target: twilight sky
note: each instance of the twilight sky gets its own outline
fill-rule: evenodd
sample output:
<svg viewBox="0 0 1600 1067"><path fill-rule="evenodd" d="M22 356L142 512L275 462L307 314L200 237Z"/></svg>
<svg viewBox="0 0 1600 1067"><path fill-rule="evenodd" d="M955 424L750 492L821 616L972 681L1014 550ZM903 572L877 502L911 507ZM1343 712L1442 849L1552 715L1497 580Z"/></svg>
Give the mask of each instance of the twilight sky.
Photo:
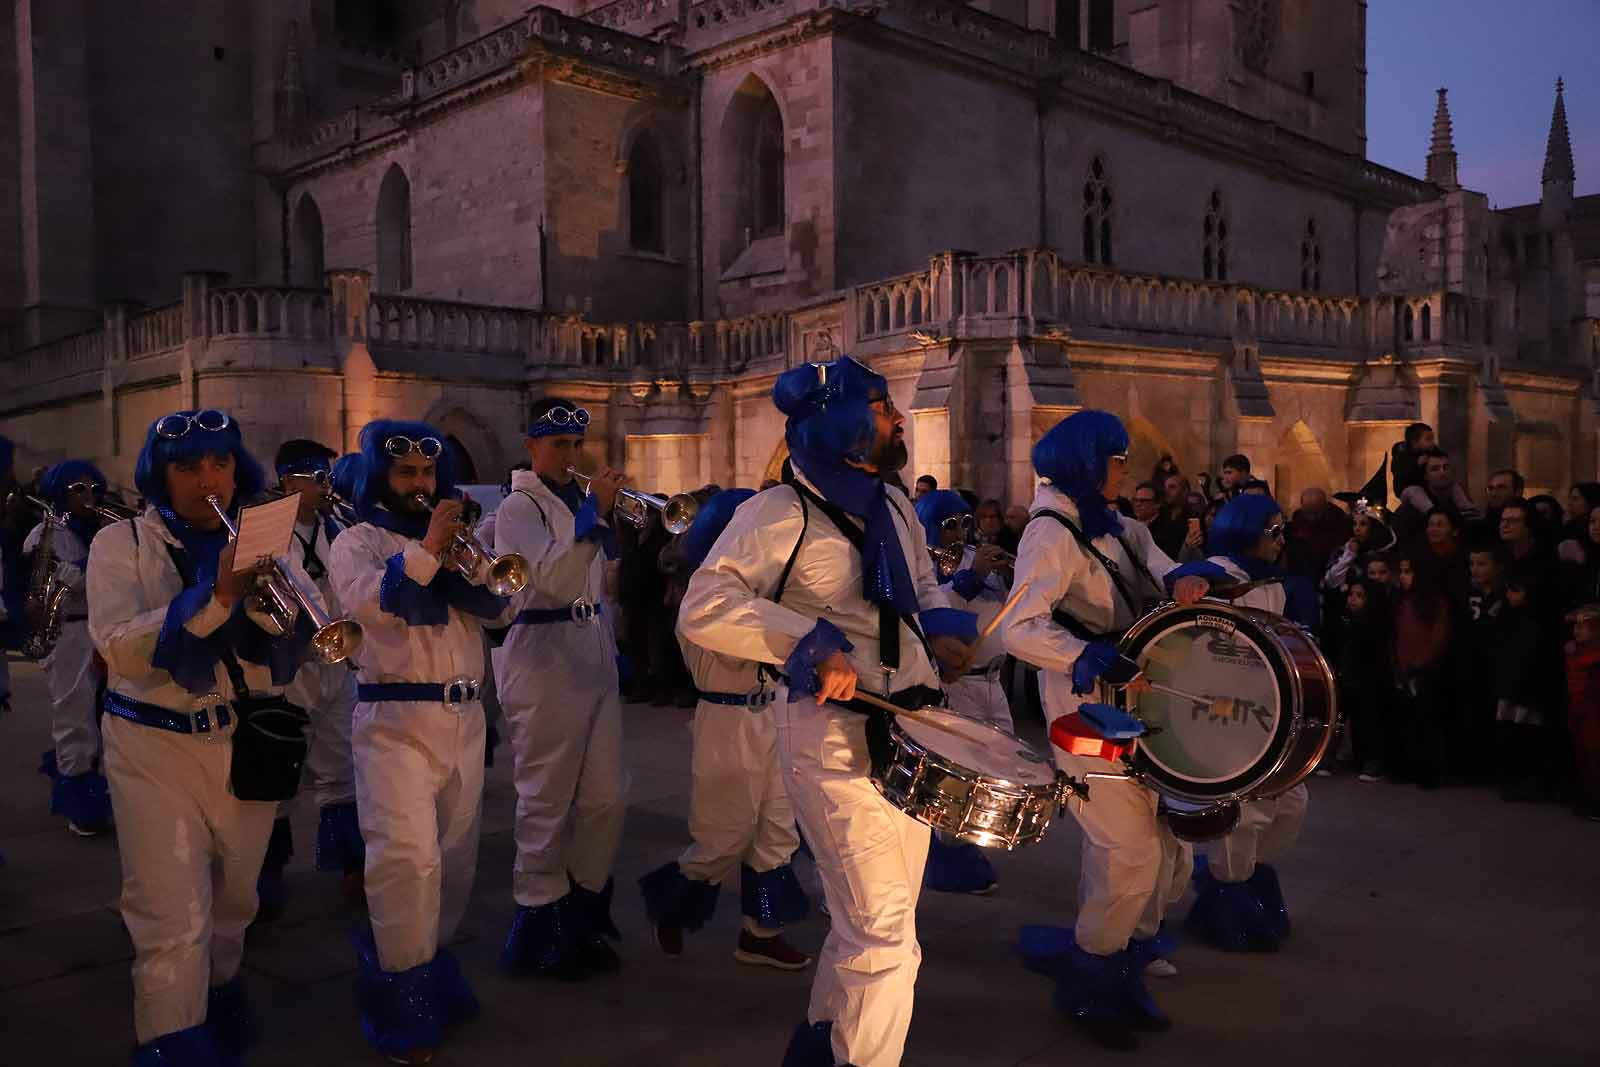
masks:
<svg viewBox="0 0 1600 1067"><path fill-rule="evenodd" d="M1367 52L1368 158L1419 178L1423 175L1438 87L1448 88L1460 180L1465 187L1488 194L1492 206L1506 207L1537 201L1557 75L1565 78L1565 99L1579 195L1600 193L1600 0L1383 0L1369 0Z"/></svg>

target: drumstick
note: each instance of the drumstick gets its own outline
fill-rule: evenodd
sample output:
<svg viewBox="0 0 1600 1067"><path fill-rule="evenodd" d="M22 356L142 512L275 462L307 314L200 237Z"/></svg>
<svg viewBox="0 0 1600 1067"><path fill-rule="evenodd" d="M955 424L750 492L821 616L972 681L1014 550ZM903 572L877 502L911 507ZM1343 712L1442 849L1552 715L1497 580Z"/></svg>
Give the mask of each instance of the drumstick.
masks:
<svg viewBox="0 0 1600 1067"><path fill-rule="evenodd" d="M1018 604L1028 588L1029 582L1023 582L1012 593L996 614L979 634L975 645L980 644L992 635L1006 615Z"/></svg>
<svg viewBox="0 0 1600 1067"><path fill-rule="evenodd" d="M1186 691L1146 680L1151 689L1194 702L1207 707L1214 714L1226 714L1232 711L1234 700L1226 697L1214 698L1197 695Z"/></svg>
<svg viewBox="0 0 1600 1067"><path fill-rule="evenodd" d="M889 712L896 716L905 718L955 737L966 737L961 732L931 717L921 715L918 710L902 708L873 694L858 690L854 699Z"/></svg>

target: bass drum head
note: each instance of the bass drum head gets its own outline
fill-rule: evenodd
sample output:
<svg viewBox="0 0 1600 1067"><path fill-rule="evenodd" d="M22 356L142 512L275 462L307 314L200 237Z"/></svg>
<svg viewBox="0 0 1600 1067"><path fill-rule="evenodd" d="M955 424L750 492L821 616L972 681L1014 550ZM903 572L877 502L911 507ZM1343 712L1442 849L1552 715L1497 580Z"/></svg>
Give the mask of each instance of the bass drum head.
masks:
<svg viewBox="0 0 1600 1067"><path fill-rule="evenodd" d="M1132 759L1136 770L1161 794L1203 803L1248 794L1277 767L1293 735L1295 688L1290 662L1268 627L1255 619L1251 611L1213 602L1158 610L1134 626L1121 647L1152 683L1187 693L1188 697L1158 690L1136 694L1129 709L1150 731L1139 740Z"/></svg>
<svg viewBox="0 0 1600 1067"><path fill-rule="evenodd" d="M917 716L932 721L930 725L909 716L895 716L895 727L922 748L937 755L942 762L974 773L994 782L1029 787L1050 787L1056 780L1056 769L1052 761L1023 740L993 725L940 708L924 707L916 712Z"/></svg>
<svg viewBox="0 0 1600 1067"><path fill-rule="evenodd" d="M1226 836L1238 825L1241 817L1241 806L1237 800L1227 800L1211 806L1198 805L1179 800L1163 798L1158 805L1158 815L1177 839L1192 843L1203 842Z"/></svg>

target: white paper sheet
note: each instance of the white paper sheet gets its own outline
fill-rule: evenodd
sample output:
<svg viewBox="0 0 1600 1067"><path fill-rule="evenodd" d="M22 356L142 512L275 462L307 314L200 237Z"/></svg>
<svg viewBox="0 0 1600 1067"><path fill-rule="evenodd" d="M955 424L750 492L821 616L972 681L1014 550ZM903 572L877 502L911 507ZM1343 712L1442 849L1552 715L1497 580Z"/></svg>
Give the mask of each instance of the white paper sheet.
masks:
<svg viewBox="0 0 1600 1067"><path fill-rule="evenodd" d="M282 498L243 509L239 517L234 562L235 571L248 571L262 558L275 558L286 553L292 536L298 511L300 498L297 493Z"/></svg>

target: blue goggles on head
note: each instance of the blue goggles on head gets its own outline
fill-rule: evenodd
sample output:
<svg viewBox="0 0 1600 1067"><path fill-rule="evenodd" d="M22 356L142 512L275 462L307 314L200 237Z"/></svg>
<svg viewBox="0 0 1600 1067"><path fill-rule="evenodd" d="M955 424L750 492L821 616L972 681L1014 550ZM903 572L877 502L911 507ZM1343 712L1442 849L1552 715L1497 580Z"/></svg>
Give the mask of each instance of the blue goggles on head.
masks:
<svg viewBox="0 0 1600 1067"><path fill-rule="evenodd" d="M182 438L196 427L206 432L218 432L227 428L230 424L230 417L225 413L215 409L205 409L192 414L174 413L162 417L155 423L155 432L158 437L170 440Z"/></svg>
<svg viewBox="0 0 1600 1067"><path fill-rule="evenodd" d="M443 453L443 443L437 438L429 436L414 440L404 435L394 435L385 439L384 448L388 455L395 458L402 458L416 452L425 459L436 459Z"/></svg>

